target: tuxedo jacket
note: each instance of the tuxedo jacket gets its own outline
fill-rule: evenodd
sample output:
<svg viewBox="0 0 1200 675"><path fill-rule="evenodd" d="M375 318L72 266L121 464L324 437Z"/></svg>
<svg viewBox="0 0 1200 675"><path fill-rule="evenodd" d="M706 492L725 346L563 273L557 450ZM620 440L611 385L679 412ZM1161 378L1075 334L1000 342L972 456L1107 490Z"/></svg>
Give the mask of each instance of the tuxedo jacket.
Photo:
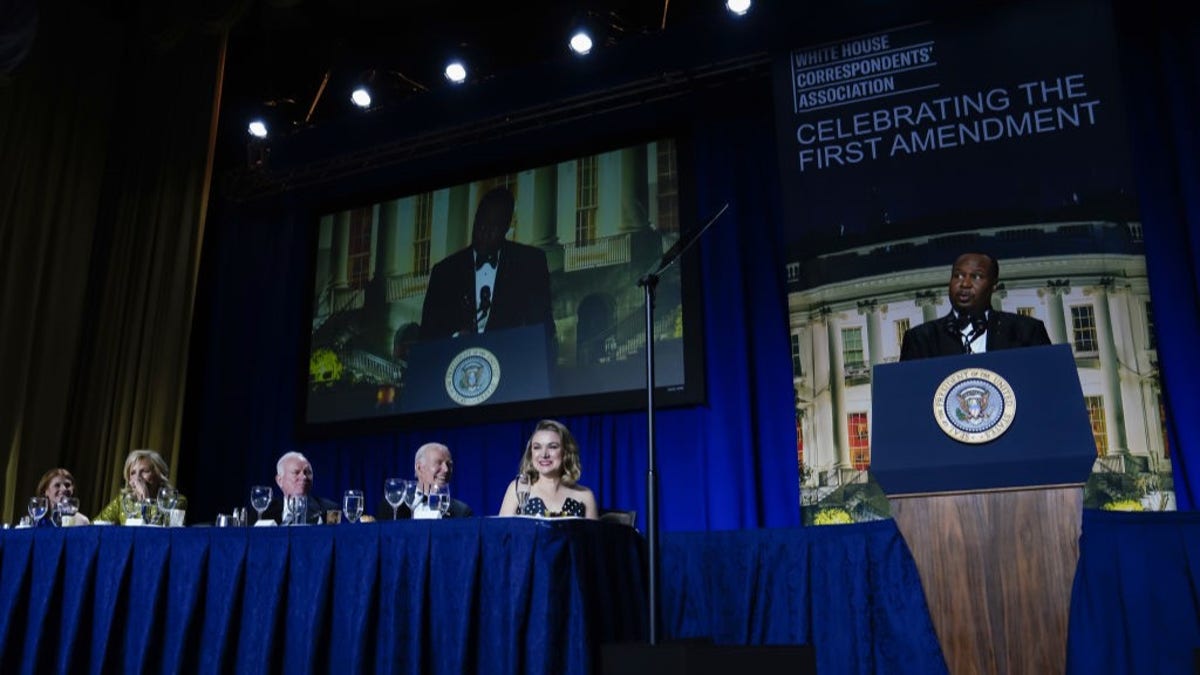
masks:
<svg viewBox="0 0 1200 675"><path fill-rule="evenodd" d="M951 313L938 319L926 322L908 330L903 337L900 361L943 356L960 355L965 354L960 331L956 325L955 316ZM986 350L990 351L1051 344L1043 322L1035 318L989 309L986 336Z"/></svg>
<svg viewBox="0 0 1200 675"><path fill-rule="evenodd" d="M451 504L445 518L465 518L474 516L472 509L464 502L457 499L451 498ZM391 505L386 502L386 500L381 500L377 509L376 515L376 519L381 521L393 519L393 511ZM408 506L401 504L396 511L396 520L412 519L412 513Z"/></svg>
<svg viewBox="0 0 1200 675"><path fill-rule="evenodd" d="M324 524L326 512L336 511L341 508L332 501L309 494L305 520L309 524ZM282 514L284 501L283 497L273 498L261 518L273 520L278 524L282 524Z"/></svg>
<svg viewBox="0 0 1200 675"><path fill-rule="evenodd" d="M553 321L551 307L550 280L545 253L539 248L505 240L501 245L496 278L491 293L492 302L485 331L541 324L546 326L548 338L553 336ZM473 329L476 317L475 267L473 249L468 247L446 257L433 267L423 304L420 334L422 340L449 338L456 333Z"/></svg>

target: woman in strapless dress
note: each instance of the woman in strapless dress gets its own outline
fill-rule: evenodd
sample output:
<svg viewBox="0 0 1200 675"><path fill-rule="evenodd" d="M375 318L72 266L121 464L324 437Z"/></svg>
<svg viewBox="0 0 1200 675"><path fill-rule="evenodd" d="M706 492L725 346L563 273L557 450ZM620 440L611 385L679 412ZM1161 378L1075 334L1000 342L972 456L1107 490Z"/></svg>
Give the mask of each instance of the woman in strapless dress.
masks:
<svg viewBox="0 0 1200 675"><path fill-rule="evenodd" d="M592 491L578 482L582 472L578 444L565 426L554 420L541 420L537 425L525 448L520 467L520 475L528 478L530 484L528 498L520 505L517 492L517 480L510 481L500 510L500 515L534 515L548 517L573 517L598 519L598 512Z"/></svg>

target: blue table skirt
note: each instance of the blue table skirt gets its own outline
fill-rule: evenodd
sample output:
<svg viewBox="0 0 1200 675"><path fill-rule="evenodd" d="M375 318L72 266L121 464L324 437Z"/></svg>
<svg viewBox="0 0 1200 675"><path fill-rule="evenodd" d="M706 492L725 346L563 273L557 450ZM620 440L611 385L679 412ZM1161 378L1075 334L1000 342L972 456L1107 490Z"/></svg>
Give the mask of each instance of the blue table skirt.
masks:
<svg viewBox="0 0 1200 675"><path fill-rule="evenodd" d="M243 672L596 673L600 644L647 639L644 541L629 528L594 522L544 522L520 519L473 519L299 528L171 529L101 527L0 532L0 672ZM710 638L719 644L815 644L821 673L943 673L945 668L911 556L892 520L868 524L795 529L663 534L662 609L664 639Z"/></svg>
<svg viewBox="0 0 1200 675"><path fill-rule="evenodd" d="M945 662L933 627L915 563L893 520L872 523L790 529L669 534L663 536L663 631L669 638L712 638L716 643L737 645L814 644L820 673L912 673L924 675L947 672Z"/></svg>
<svg viewBox="0 0 1200 675"><path fill-rule="evenodd" d="M599 522L549 522L520 519L467 519L292 528L197 528L179 529L91 527L0 532L0 673L88 672L200 672L588 673L598 671L599 645L604 642L644 640L647 634L644 541L629 528Z"/></svg>
<svg viewBox="0 0 1200 675"><path fill-rule="evenodd" d="M1200 648L1200 512L1128 513L1084 510L1079 561L1072 590L1068 644L1068 672L1088 675L1109 673L1154 675L1193 672L1194 649Z"/></svg>

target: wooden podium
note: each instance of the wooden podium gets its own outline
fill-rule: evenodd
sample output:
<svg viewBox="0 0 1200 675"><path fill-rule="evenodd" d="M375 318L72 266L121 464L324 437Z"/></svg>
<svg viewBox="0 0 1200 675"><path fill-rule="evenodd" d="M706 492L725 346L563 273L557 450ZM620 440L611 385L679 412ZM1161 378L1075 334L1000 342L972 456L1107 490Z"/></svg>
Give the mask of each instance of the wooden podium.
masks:
<svg viewBox="0 0 1200 675"><path fill-rule="evenodd" d="M873 378L874 438L872 473L889 496L894 517L914 557L949 671L953 674L1059 673L1065 670L1068 614L1081 525L1082 487L1096 454L1073 358L1067 346L1053 346L891 364L877 367ZM1012 387L1004 402L1015 409L1004 432L980 442L970 423L946 431L936 418L939 405L952 416L971 417L965 399L975 395L979 378ZM964 394L946 384L971 379ZM995 409L994 391L985 405ZM980 415L979 428L987 427L986 415Z"/></svg>
<svg viewBox="0 0 1200 675"><path fill-rule="evenodd" d="M1069 487L990 491L890 498L894 518L910 548L919 571L931 616L951 674L1065 673L1070 594L1078 553L1082 499L1081 486Z"/></svg>

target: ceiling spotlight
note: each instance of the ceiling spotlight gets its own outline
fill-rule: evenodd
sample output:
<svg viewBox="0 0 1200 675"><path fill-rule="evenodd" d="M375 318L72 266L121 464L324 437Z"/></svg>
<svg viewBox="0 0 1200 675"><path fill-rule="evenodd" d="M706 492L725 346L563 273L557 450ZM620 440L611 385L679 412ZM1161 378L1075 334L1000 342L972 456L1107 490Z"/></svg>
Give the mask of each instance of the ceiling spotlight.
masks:
<svg viewBox="0 0 1200 675"><path fill-rule="evenodd" d="M359 86L352 92L351 97L352 102L357 106L364 109L370 107L372 100L369 91L364 86Z"/></svg>
<svg viewBox="0 0 1200 675"><path fill-rule="evenodd" d="M589 34L584 30L579 30L572 35L569 41L570 49L577 54L584 55L589 54L593 47L593 41Z"/></svg>
<svg viewBox="0 0 1200 675"><path fill-rule="evenodd" d="M467 70L461 61L451 61L446 67L444 72L446 79L453 83L458 84L464 82L467 76Z"/></svg>
<svg viewBox="0 0 1200 675"><path fill-rule="evenodd" d="M260 139L266 138L268 134L268 130L264 121L260 119L253 119L248 126L248 132L250 135Z"/></svg>
<svg viewBox="0 0 1200 675"><path fill-rule="evenodd" d="M743 16L748 12L752 4L752 0L726 0L725 5L728 11L738 16Z"/></svg>

